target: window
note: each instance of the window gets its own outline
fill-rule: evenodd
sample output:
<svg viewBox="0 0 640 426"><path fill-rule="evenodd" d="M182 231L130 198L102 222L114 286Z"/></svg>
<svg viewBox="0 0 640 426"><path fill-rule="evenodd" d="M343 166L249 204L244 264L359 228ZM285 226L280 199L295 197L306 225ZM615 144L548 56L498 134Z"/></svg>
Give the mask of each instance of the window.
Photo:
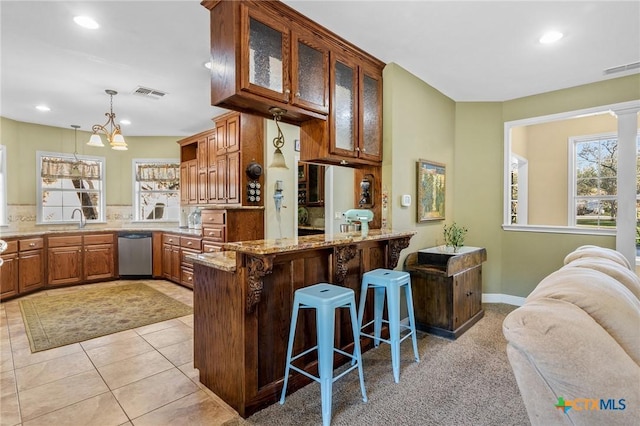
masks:
<svg viewBox="0 0 640 426"><path fill-rule="evenodd" d="M37 223L43 224L52 223L75 223L79 222L79 216L72 217L77 208L88 222L105 222L104 177L105 158L101 157L82 156L70 154L41 152L37 151L38 208L37 215Z"/></svg>
<svg viewBox="0 0 640 426"><path fill-rule="evenodd" d="M7 224L7 197L6 174L6 147L0 144L0 226Z"/></svg>
<svg viewBox="0 0 640 426"><path fill-rule="evenodd" d="M180 199L179 187L180 165L178 159L133 159L134 201L134 221L179 221Z"/></svg>
<svg viewBox="0 0 640 426"><path fill-rule="evenodd" d="M608 135L590 136L570 139L571 159L569 172L572 179L571 183L570 216L569 224L577 226L602 227L616 227L617 199L617 174L618 142L615 134Z"/></svg>

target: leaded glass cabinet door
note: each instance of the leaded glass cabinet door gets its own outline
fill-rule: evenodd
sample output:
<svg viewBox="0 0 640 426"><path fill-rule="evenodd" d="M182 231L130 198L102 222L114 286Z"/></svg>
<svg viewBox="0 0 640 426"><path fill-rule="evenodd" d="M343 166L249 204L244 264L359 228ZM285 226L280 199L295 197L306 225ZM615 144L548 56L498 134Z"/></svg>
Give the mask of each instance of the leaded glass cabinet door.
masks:
<svg viewBox="0 0 640 426"><path fill-rule="evenodd" d="M313 35L298 31L292 31L292 84L291 103L298 106L324 114L328 114L329 108L329 74L328 70L329 62L328 49Z"/></svg>
<svg viewBox="0 0 640 426"><path fill-rule="evenodd" d="M287 103L290 91L290 79L289 75L290 63L289 51L290 41L288 28L275 17L261 11L250 9L243 5L241 9L241 15L243 31L241 45L241 78L242 84L241 89L258 95Z"/></svg>
<svg viewBox="0 0 640 426"><path fill-rule="evenodd" d="M360 108L359 157L370 160L381 161L382 133L382 76L380 72L372 68L361 66L360 71L360 82L359 86L360 94Z"/></svg>
<svg viewBox="0 0 640 426"><path fill-rule="evenodd" d="M332 93L332 101L330 111L330 139L331 153L346 156L357 157L357 118L358 114L357 101L357 91L358 71L356 63L348 57L339 55L331 52L331 74L330 82Z"/></svg>

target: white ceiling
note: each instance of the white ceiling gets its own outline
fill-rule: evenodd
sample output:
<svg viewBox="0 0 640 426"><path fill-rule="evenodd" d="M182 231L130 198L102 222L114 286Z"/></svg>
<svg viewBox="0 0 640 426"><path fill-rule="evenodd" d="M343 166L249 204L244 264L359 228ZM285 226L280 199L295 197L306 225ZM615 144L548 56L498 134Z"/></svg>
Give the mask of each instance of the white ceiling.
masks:
<svg viewBox="0 0 640 426"><path fill-rule="evenodd" d="M209 14L199 1L95 1L73 2L51 1L1 1L0 115L16 120L61 127L79 124L87 132L93 124L104 124L110 101L104 90L113 89L120 93L113 100L117 119L130 119L133 124L123 127L123 135L159 135L186 136L212 127L210 118L224 111L211 106L209 100L209 72L203 66L209 55ZM287 4L385 62L395 62L456 101L501 101L637 73L638 69L606 76L605 69L640 61L640 1L387 1L341 1L285 0ZM554 45L542 45L536 40L548 28L564 32L565 38ZM101 24L100 30L85 30L71 20L76 15L91 15ZM169 93L161 100L143 98L132 94L138 85ZM34 106L44 103L52 109L46 113L38 112Z"/></svg>

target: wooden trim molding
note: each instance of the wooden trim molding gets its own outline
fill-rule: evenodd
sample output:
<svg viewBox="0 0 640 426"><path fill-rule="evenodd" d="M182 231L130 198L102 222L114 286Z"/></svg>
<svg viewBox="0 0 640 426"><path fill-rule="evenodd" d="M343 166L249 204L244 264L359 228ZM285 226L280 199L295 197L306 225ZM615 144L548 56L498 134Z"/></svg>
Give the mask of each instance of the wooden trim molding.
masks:
<svg viewBox="0 0 640 426"><path fill-rule="evenodd" d="M247 260L248 278L248 284L246 304L246 313L253 313L256 305L260 302L263 288L263 282L262 278L266 275L272 273L273 262L275 255L267 256L256 257L248 256Z"/></svg>

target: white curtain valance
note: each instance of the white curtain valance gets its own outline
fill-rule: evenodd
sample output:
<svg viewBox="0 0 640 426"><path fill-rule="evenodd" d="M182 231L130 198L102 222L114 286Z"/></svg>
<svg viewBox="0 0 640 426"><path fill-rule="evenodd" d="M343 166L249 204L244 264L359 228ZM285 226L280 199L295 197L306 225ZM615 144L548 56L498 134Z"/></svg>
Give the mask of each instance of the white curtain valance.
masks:
<svg viewBox="0 0 640 426"><path fill-rule="evenodd" d="M73 178L92 179L101 179L100 164L96 162L71 159L47 157L42 157L41 162L41 177L47 179Z"/></svg>
<svg viewBox="0 0 640 426"><path fill-rule="evenodd" d="M140 182L166 182L171 183L179 181L180 172L180 168L179 164L172 163L170 164L138 164L136 168L136 180Z"/></svg>

